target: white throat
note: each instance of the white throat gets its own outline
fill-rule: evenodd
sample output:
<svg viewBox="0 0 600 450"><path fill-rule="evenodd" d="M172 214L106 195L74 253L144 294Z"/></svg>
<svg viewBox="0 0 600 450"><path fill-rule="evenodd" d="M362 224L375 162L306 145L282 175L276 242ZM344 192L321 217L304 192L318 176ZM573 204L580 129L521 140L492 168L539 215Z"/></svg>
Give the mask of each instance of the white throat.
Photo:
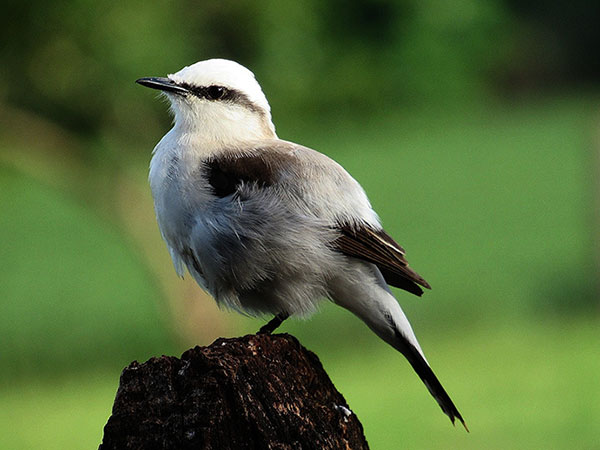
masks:
<svg viewBox="0 0 600 450"><path fill-rule="evenodd" d="M169 95L175 120L175 125L172 131L179 137L189 141L222 144L253 140L273 139L277 137L269 111L262 110L258 111L252 111L243 106L224 102L209 102L189 97L183 98L176 96Z"/></svg>

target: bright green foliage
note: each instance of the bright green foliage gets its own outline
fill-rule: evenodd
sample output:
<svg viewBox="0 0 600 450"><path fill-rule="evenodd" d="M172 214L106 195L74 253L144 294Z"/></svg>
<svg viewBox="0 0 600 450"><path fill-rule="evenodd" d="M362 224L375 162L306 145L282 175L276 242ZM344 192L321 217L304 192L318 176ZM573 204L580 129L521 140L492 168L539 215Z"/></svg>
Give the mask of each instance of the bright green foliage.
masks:
<svg viewBox="0 0 600 450"><path fill-rule="evenodd" d="M170 349L164 308L158 286L123 236L103 222L90 211L28 178L2 168L0 174L0 230L4 238L0 260L0 333L2 344L0 355L0 376L23 373L43 375L50 370L61 372L106 364L118 368L132 361Z"/></svg>

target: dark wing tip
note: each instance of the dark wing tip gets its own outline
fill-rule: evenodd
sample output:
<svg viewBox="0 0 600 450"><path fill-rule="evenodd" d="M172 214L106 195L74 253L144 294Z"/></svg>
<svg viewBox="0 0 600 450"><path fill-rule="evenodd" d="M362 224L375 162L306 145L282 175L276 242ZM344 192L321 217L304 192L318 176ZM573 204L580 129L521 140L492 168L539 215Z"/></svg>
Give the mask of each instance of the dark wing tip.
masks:
<svg viewBox="0 0 600 450"><path fill-rule="evenodd" d="M398 273L383 266L379 266L379 269L387 284L402 289L415 295L420 297L423 295L423 291L419 285L414 281L406 277L402 274L398 274Z"/></svg>
<svg viewBox="0 0 600 450"><path fill-rule="evenodd" d="M427 289L431 290L431 285L422 277L415 271L406 263L406 266L404 266L404 274L405 278L408 275L407 279Z"/></svg>
<svg viewBox="0 0 600 450"><path fill-rule="evenodd" d="M334 248L349 256L355 257L375 264L381 272L387 284L405 290L418 296L424 294L420 286L431 290L430 285L415 271L410 267L405 257L404 249L396 242L382 229L375 229L368 225L345 224L341 223L336 228L340 231L340 235L333 243Z"/></svg>

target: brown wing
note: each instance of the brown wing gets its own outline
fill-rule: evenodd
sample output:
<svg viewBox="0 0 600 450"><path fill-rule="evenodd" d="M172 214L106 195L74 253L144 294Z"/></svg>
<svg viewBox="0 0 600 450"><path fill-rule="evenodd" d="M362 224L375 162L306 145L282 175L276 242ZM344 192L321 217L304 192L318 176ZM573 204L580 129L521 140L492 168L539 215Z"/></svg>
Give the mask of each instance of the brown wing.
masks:
<svg viewBox="0 0 600 450"><path fill-rule="evenodd" d="M352 227L348 225L343 225L338 228L341 234L333 243L335 249L349 256L355 257L373 263L378 267L387 283L391 285L405 290L419 296L424 292L418 285L431 289L430 285L419 275L409 267L405 255L404 249L399 245L383 230L376 230L366 226Z"/></svg>

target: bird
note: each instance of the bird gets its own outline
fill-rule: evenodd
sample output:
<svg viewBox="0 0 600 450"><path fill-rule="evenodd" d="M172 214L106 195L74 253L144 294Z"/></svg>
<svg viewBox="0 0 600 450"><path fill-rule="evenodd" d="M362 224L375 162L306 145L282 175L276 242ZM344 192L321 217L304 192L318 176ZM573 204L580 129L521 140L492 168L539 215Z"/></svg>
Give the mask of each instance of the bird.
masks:
<svg viewBox="0 0 600 450"><path fill-rule="evenodd" d="M197 62L165 77L146 77L135 80L140 85L160 91L168 99L174 120L173 126L155 146L150 163L149 179L158 225L178 275L183 277L186 270L202 288L210 294L220 306L253 316L273 317L258 333L271 333L289 317L306 317L315 312L320 302L329 300L356 315L378 336L404 356L452 423L458 419L468 431L462 416L432 370L407 318L389 287L393 286L418 296L431 287L407 262L405 251L384 229L363 188L342 166L324 154L304 146L280 139L276 133L267 99L253 72L237 62L218 58Z"/></svg>

